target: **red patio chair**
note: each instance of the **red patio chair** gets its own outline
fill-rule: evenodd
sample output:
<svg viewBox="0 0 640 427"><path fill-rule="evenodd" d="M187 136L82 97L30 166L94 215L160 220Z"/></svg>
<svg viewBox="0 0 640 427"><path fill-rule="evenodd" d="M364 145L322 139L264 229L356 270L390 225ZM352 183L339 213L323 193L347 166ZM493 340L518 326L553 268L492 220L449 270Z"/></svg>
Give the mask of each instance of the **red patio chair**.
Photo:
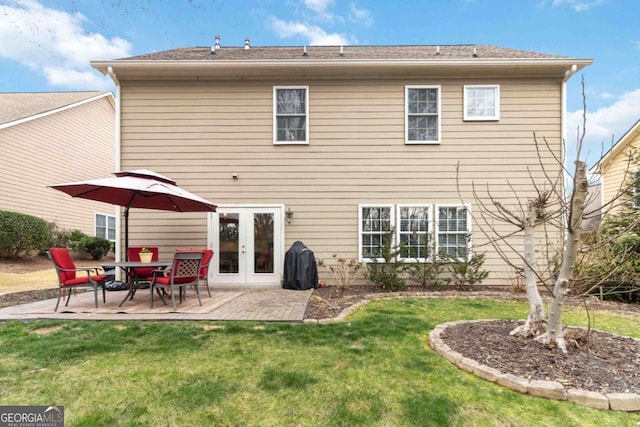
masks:
<svg viewBox="0 0 640 427"><path fill-rule="evenodd" d="M210 298L211 296L208 279L208 270L214 254L214 251L211 249L195 250L197 249L176 249L177 252L193 252L195 251L204 253L203 254L200 270L200 274L199 279L205 283L208 294Z"/></svg>
<svg viewBox="0 0 640 427"><path fill-rule="evenodd" d="M176 290L179 290L180 302L182 302L183 294L186 296L186 292L182 290L190 286L195 287L197 297L200 305L202 305L199 292L200 268L203 255L203 251L198 251L180 252L176 251L170 270L154 270L150 285L151 308L153 308L153 301L154 297L153 292L156 289L161 300L166 305L163 295L158 291L162 289L169 292L172 301L173 311L177 311L175 300Z"/></svg>
<svg viewBox="0 0 640 427"><path fill-rule="evenodd" d="M77 268L72 259L67 248L54 247L47 251L48 256L52 261L57 273L59 284L58 300L54 311L57 311L63 290L69 293L65 305L68 305L71 295L71 290L80 287L90 287L94 290L95 307L98 308L98 288L102 288L103 298L103 304L106 300L104 283L110 276L103 274L98 274L98 267L88 268ZM76 277L78 272L86 273L86 276L82 275Z"/></svg>

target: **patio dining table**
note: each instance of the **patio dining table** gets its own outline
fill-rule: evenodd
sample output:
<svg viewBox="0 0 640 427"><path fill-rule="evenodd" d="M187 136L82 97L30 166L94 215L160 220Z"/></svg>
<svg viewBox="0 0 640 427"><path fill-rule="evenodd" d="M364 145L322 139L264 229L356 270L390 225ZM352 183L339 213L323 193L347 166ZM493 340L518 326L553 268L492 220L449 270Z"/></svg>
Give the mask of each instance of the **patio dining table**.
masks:
<svg viewBox="0 0 640 427"><path fill-rule="evenodd" d="M122 261L118 262L111 262L101 263L102 268L105 270L119 268L125 272L127 278L128 290L127 294L119 305L120 308L127 299L132 300L136 290L140 288L135 281L133 271L136 268L149 268L164 269L170 266L172 262L170 261L152 261L148 262L132 261Z"/></svg>

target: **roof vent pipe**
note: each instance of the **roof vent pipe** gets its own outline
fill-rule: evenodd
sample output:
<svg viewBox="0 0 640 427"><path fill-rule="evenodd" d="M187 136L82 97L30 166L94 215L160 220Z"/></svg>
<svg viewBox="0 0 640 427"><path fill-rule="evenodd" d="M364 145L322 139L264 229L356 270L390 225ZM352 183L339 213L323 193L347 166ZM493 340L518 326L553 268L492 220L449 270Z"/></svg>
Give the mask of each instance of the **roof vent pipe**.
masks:
<svg viewBox="0 0 640 427"><path fill-rule="evenodd" d="M473 55L471 56L475 57L478 57L477 50L478 49L474 47L473 51Z"/></svg>
<svg viewBox="0 0 640 427"><path fill-rule="evenodd" d="M221 39L219 35L216 35L215 38L215 48L216 50L220 48L221 46L220 41Z"/></svg>
<svg viewBox="0 0 640 427"><path fill-rule="evenodd" d="M308 55L307 51L307 47L306 44L303 48L303 56L307 56Z"/></svg>
<svg viewBox="0 0 640 427"><path fill-rule="evenodd" d="M244 43L244 49L246 50L250 49L250 40L249 38L245 38Z"/></svg>
<svg viewBox="0 0 640 427"><path fill-rule="evenodd" d="M440 46L437 46L436 49L436 55L440 55Z"/></svg>
<svg viewBox="0 0 640 427"><path fill-rule="evenodd" d="M340 46L340 54L338 55L343 56L344 56L344 46Z"/></svg>

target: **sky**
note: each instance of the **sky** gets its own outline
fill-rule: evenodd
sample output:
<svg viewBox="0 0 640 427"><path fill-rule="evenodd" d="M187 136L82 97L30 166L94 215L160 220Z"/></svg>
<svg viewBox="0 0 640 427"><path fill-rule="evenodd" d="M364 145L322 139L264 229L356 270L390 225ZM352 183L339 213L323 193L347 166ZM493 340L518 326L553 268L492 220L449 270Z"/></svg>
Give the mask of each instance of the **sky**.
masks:
<svg viewBox="0 0 640 427"><path fill-rule="evenodd" d="M411 45L486 44L571 57L593 59L594 63L572 77L567 86L567 142L569 147L575 146L578 125L582 123L583 102L581 81L584 77L587 119L583 157L590 166L640 119L640 0L238 0L0 0L0 92L35 92L97 90L115 90L112 81L90 66L91 60L108 60L181 47L212 46L215 35L220 35L222 46L243 46L245 38L250 38L252 46L355 45Z"/></svg>

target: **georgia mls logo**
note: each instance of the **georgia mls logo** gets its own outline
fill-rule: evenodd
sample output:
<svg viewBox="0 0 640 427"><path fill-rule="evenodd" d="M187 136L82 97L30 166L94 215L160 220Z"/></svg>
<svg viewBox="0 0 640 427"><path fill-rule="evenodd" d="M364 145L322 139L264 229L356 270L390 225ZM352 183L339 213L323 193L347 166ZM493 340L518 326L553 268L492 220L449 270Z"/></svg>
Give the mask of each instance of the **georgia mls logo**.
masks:
<svg viewBox="0 0 640 427"><path fill-rule="evenodd" d="M64 427L64 406L0 406L0 427Z"/></svg>

